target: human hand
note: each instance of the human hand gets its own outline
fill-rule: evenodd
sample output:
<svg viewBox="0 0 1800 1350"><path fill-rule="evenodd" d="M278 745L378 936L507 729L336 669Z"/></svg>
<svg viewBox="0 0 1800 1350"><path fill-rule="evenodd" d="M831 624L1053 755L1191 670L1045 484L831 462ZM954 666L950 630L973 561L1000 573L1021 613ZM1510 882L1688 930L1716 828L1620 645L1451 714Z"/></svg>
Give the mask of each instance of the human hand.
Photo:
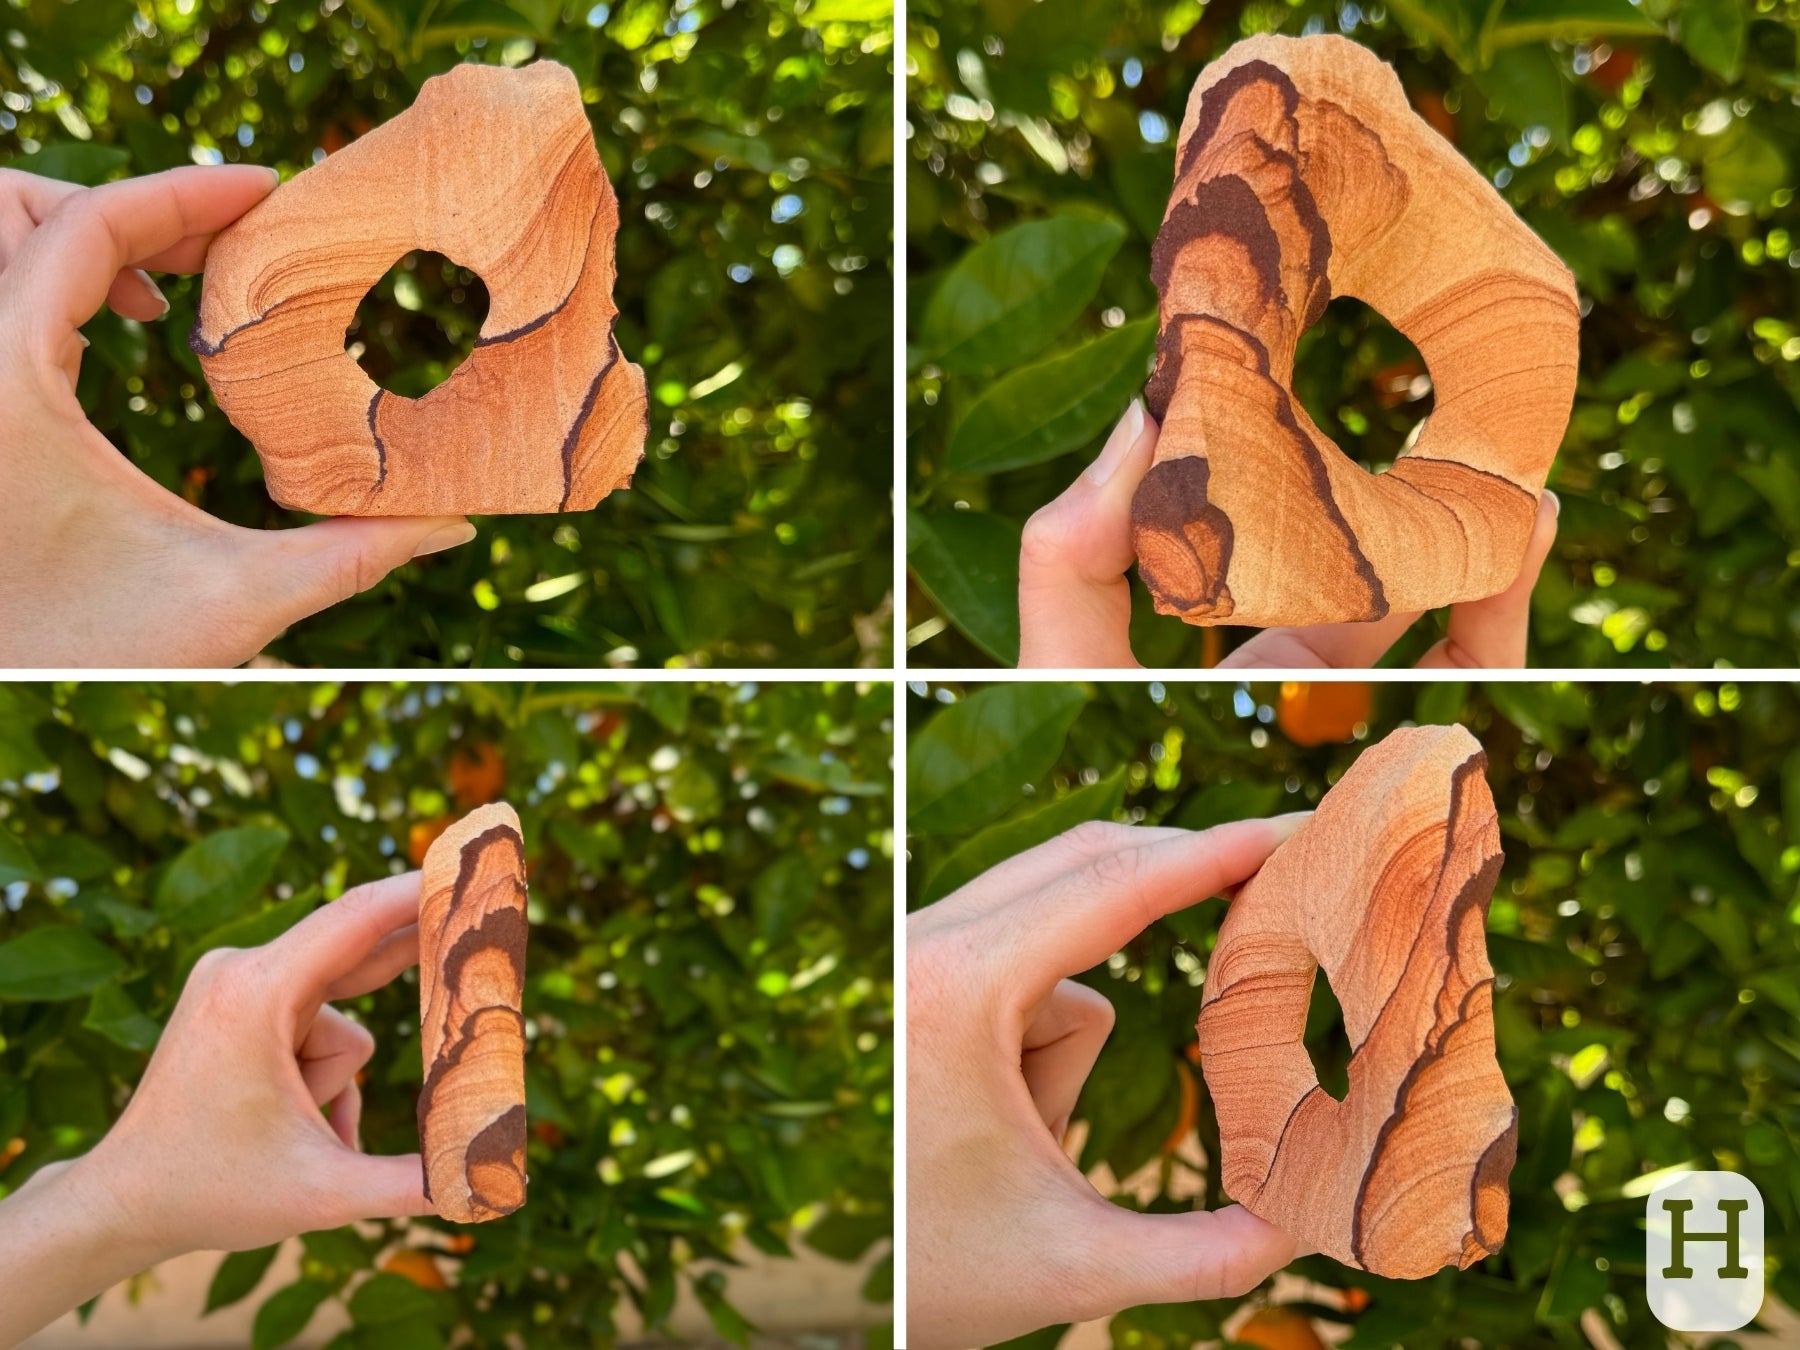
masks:
<svg viewBox="0 0 1800 1350"><path fill-rule="evenodd" d="M1159 427L1134 400L1097 457L1069 489L1033 515L1025 527L1020 563L1021 667L1137 667L1129 642L1131 591L1126 574L1135 561L1131 530L1131 503L1137 487L1151 466ZM1525 661L1531 593L1556 534L1559 500L1546 489L1516 582L1498 595L1450 606L1447 633L1418 663L1419 668L1520 667ZM1373 622L1264 629L1224 658L1218 668L1324 668L1373 666L1419 617L1419 612L1395 613Z"/></svg>
<svg viewBox="0 0 1800 1350"><path fill-rule="evenodd" d="M131 1101L102 1141L80 1159L45 1168L0 1208L0 1268L8 1271L9 1296L0 1302L0 1345L9 1345L122 1279L160 1261L192 1250L245 1250L363 1219L429 1215L419 1154L371 1157L357 1149L362 1096L354 1078L374 1052L371 1033L328 1004L380 988L418 959L418 873L410 873L351 890L262 948L211 950L196 964Z"/></svg>
<svg viewBox="0 0 1800 1350"><path fill-rule="evenodd" d="M297 529L266 532L227 525L159 486L133 466L87 419L74 392L86 339L77 331L107 302L123 317L152 323L169 307L144 270L198 272L214 235L260 201L277 182L273 171L251 166L184 168L89 189L0 168L0 477L0 535L8 542L0 580L0 666L233 666L245 661L295 621L368 588L406 560L472 539L474 529L460 517L334 519Z"/></svg>
<svg viewBox="0 0 1800 1350"><path fill-rule="evenodd" d="M1061 1141L1080 1092L1112 1027L1113 1007L1099 992L1066 978L1103 962L1157 918L1246 881L1305 815L1231 823L1206 831L1088 824L1010 859L907 921L907 1021L908 1325L912 1345L924 1348L987 1345L1049 1324L1094 1319L1134 1305L1240 1296L1299 1254L1292 1239L1239 1207L1177 1214L1138 1214L1100 1196L1062 1150Z"/></svg>

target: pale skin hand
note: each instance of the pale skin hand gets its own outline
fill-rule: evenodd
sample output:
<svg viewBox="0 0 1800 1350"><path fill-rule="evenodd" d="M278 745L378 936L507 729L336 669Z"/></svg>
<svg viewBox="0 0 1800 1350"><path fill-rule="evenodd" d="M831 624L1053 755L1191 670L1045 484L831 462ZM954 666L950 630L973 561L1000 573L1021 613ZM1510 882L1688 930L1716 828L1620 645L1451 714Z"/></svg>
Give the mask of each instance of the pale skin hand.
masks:
<svg viewBox="0 0 1800 1350"><path fill-rule="evenodd" d="M1101 964L1159 917L1241 884L1305 816L1231 823L1204 832L1093 823L1016 856L907 920L908 1331L915 1350L986 1345L1048 1325L1099 1318L1136 1305L1241 1296L1299 1254L1294 1240L1241 1208L1146 1216L1121 1208L1098 1193L1064 1153L1060 1141L1113 1022L1113 1007L1100 993L1067 977Z"/></svg>
<svg viewBox="0 0 1800 1350"><path fill-rule="evenodd" d="M250 658L289 625L377 583L404 561L472 539L474 529L460 517L333 519L297 529L266 532L227 525L164 489L138 470L86 419L74 389L86 340L77 331L106 303L122 316L153 324L168 308L146 271L198 272L213 236L261 200L276 183L274 171L250 166L188 167L89 189L0 168L0 475L7 487L0 495L0 666L235 666Z"/></svg>
<svg viewBox="0 0 1800 1350"><path fill-rule="evenodd" d="M1135 563L1129 511L1135 490L1151 466L1158 433L1156 422L1134 401L1099 455L1070 488L1035 514L1025 527L1020 566L1021 667L1138 667L1129 642L1131 595L1127 572ZM1447 634L1417 663L1420 668L1517 668L1525 663L1531 593L1556 534L1559 500L1546 489L1517 580L1500 594L1450 607ZM1229 654L1218 668L1356 668L1373 666L1421 615L1417 612L1392 614L1373 623L1328 624L1263 630Z"/></svg>
<svg viewBox="0 0 1800 1350"><path fill-rule="evenodd" d="M212 950L197 963L139 1084L114 1128L87 1155L44 1168L0 1206L0 1271L5 1271L6 1296L0 1299L0 1346L10 1346L132 1274L187 1251L256 1249L296 1234L367 1219L429 1215L418 1154L373 1157L358 1151L361 1096L355 1078L375 1049L371 1034L329 1004L378 989L418 960L417 872L351 890L263 948Z"/></svg>

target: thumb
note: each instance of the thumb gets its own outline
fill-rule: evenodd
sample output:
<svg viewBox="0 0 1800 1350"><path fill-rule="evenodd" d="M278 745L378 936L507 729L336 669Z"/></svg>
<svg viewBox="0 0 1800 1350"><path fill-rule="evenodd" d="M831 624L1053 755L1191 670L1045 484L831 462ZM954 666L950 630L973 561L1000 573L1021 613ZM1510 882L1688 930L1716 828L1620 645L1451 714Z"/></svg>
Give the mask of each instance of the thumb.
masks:
<svg viewBox="0 0 1800 1350"><path fill-rule="evenodd" d="M411 559L465 544L475 537L475 528L465 519L454 517L340 517L295 529L260 534L244 574L244 600L258 611L247 617L266 630L265 641L301 619L373 587L391 571Z"/></svg>
<svg viewBox="0 0 1800 1350"><path fill-rule="evenodd" d="M1241 1297L1303 1253L1294 1239L1236 1204L1219 1210L1171 1214L1141 1214L1102 1201L1088 1239L1094 1257L1090 1296L1108 1306L1087 1314L1091 1318L1139 1305Z"/></svg>
<svg viewBox="0 0 1800 1350"><path fill-rule="evenodd" d="M338 1147L331 1183L332 1200L337 1226L365 1220L428 1216L437 1212L425 1193L422 1161L420 1154L373 1156Z"/></svg>
<svg viewBox="0 0 1800 1350"><path fill-rule="evenodd" d="M1098 456L1063 494L1034 514L1025 526L1020 559L1020 667L1136 667L1129 643L1130 589L1126 575L1135 558L1131 532L1131 500L1150 465L1159 429L1138 400L1133 400Z"/></svg>
<svg viewBox="0 0 1800 1350"><path fill-rule="evenodd" d="M1526 657L1532 593L1556 536L1561 503L1555 493L1545 488L1541 495L1535 522L1518 578L1504 591L1486 598L1451 607L1445 638L1433 646L1418 663L1419 668L1495 668L1524 666Z"/></svg>

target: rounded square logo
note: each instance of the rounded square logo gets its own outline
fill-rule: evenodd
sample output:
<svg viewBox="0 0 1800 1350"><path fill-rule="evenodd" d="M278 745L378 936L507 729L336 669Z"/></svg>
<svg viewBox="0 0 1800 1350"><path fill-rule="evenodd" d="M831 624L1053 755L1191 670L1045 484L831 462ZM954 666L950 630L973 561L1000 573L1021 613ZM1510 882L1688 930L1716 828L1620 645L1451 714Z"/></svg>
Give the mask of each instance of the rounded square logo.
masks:
<svg viewBox="0 0 1800 1350"><path fill-rule="evenodd" d="M1759 1190L1746 1178L1733 1172L1703 1171L1682 1174L1658 1186L1649 1196L1646 1219L1648 1300L1653 1314L1670 1329L1697 1332L1731 1331L1749 1323L1760 1309L1764 1294L1764 1206Z"/></svg>

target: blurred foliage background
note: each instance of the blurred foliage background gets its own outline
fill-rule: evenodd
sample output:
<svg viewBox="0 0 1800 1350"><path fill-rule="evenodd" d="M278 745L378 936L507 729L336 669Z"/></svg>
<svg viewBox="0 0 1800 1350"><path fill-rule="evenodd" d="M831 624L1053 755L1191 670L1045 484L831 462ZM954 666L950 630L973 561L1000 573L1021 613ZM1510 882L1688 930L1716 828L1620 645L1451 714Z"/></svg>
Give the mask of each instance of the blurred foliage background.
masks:
<svg viewBox="0 0 1800 1350"><path fill-rule="evenodd" d="M1354 1350L1611 1345L1660 1350L1673 1342L1646 1304L1643 1219L1658 1171L1681 1166L1743 1172L1764 1195L1770 1293L1800 1308L1800 696L1788 685L1636 686L1617 684L1003 685L980 689L918 683L908 702L909 903L932 901L999 861L1089 818L1196 828L1312 806L1364 748L1402 723L1464 723L1484 745L1507 858L1488 916L1499 1059L1521 1112L1509 1231L1503 1250L1475 1267L1413 1282L1383 1280L1315 1255L1294 1264L1316 1294L1273 1306L1268 1285L1244 1301L1257 1311L1226 1340L1278 1350L1318 1350L1321 1334ZM1127 1202L1168 1210L1224 1203L1215 1177L1196 1161L1217 1154L1217 1123L1194 1059L1200 988L1224 906L1208 902L1165 919L1084 979L1114 1002L1118 1022L1075 1111L1087 1123L1079 1163ZM1112 1343L1124 1350L1166 1350L1216 1339L1239 1305L1229 1302L1132 1309L1112 1319ZM1342 1091L1349 1051L1336 1001L1319 979L1306 1037L1323 1082ZM1061 1327L1022 1342L1043 1350L1060 1340Z"/></svg>
<svg viewBox="0 0 1800 1350"><path fill-rule="evenodd" d="M1578 280L1584 313L1579 387L1571 424L1550 482L1563 501L1559 542L1536 591L1531 661L1547 665L1787 666L1800 642L1800 265L1793 191L1800 166L1800 5L1790 0L1173 0L920 0L908 6L907 159L910 642L917 664L957 666L1016 661L1016 566L1020 523L1074 479L1145 378L1157 311L1148 255L1171 187L1174 145L1189 91L1204 65L1244 35L1343 33L1393 63L1416 109L1460 150L1566 261ZM1300 345L1295 389L1316 423L1366 466L1389 465L1431 405L1430 382L1413 346L1358 301L1338 299ZM1210 664L1247 630L1211 638L1154 613L1137 583L1134 647L1146 665ZM1390 659L1410 664L1439 633L1423 622Z"/></svg>
<svg viewBox="0 0 1800 1350"><path fill-rule="evenodd" d="M308 1234L298 1282L259 1288L274 1248L224 1259L206 1307L258 1296L255 1350L287 1343L325 1302L343 1300L356 1325L331 1347L608 1346L622 1312L660 1329L680 1288L692 1288L722 1338L746 1345L750 1334L720 1270L742 1242L781 1255L803 1243L835 1259L875 1261L863 1292L877 1305L891 1301L892 1035L891 685L282 685L0 685L0 1197L48 1162L87 1150L121 1109L197 956L209 947L262 944L353 885L418 863L431 839L465 809L503 796L519 811L527 843L532 931L526 990L530 1203L514 1216L470 1229L433 1220ZM362 1136L371 1153L416 1151L414 1101L421 1079L415 971L347 1007L377 1035Z"/></svg>
<svg viewBox="0 0 1800 1350"><path fill-rule="evenodd" d="M270 649L284 661L329 666L491 665L889 665L892 598L892 17L888 0L252 0L5 0L0 15L0 164L89 184L195 162L264 163L289 177L409 106L422 80L463 59L512 65L553 58L575 71L621 208L617 292L620 348L646 368L652 415L647 457L630 491L609 496L592 515L491 517L471 545L405 568L372 591L299 625ZM146 327L104 313L93 322L79 394L98 427L156 481L237 525L277 528L301 520L267 500L256 455L214 406L186 341L200 293L198 278L165 285L172 313ZM373 378L408 396L433 386L472 346L486 298L430 254L377 284L352 335Z"/></svg>

